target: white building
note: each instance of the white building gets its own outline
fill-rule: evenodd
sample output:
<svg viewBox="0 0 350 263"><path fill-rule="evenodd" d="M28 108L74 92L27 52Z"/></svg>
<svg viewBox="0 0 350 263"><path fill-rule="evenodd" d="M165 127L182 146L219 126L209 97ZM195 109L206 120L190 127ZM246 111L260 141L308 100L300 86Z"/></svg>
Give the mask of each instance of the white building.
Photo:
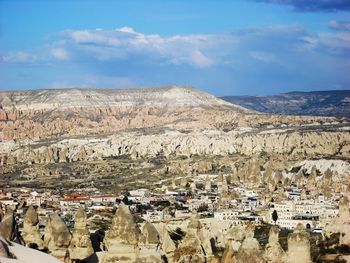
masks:
<svg viewBox="0 0 350 263"><path fill-rule="evenodd" d="M143 197L149 193L149 190L147 189L139 189L130 191L129 190L130 196L137 197Z"/></svg>
<svg viewBox="0 0 350 263"><path fill-rule="evenodd" d="M187 209L182 210L176 209L175 212L175 218L186 218L191 217L192 213Z"/></svg>
<svg viewBox="0 0 350 263"><path fill-rule="evenodd" d="M241 213L242 215L242 211L229 209L224 209L226 210L221 210L214 212L214 218L221 220L233 220L237 219L237 218Z"/></svg>
<svg viewBox="0 0 350 263"><path fill-rule="evenodd" d="M6 198L1 198L0 201L0 203L6 206L16 206L18 204L14 199L5 197Z"/></svg>
<svg viewBox="0 0 350 263"><path fill-rule="evenodd" d="M112 195L100 195L96 196L90 196L90 201L96 203L115 203L116 201L116 196Z"/></svg>
<svg viewBox="0 0 350 263"><path fill-rule="evenodd" d="M225 209L214 212L214 218L223 221L231 221L233 225L244 225L249 223L250 222L259 223L263 222L263 217L255 215L249 212L245 212L241 210Z"/></svg>
<svg viewBox="0 0 350 263"><path fill-rule="evenodd" d="M163 219L163 215L164 215L163 211L159 211L155 210L156 211L146 211L146 213L142 215L142 218L147 221L152 222L161 221Z"/></svg>
<svg viewBox="0 0 350 263"><path fill-rule="evenodd" d="M43 198L42 198L41 194L40 194L35 191L33 192L31 192L29 196L26 200L27 204L30 205L36 206L40 207L43 202Z"/></svg>
<svg viewBox="0 0 350 263"><path fill-rule="evenodd" d="M284 202L274 204L274 207L270 207L269 216L267 220L269 223L273 224L275 223L272 218L272 214L275 209L278 216L277 224L281 227L292 229L300 222L307 228L316 227L321 227L325 226L326 222L335 217L338 213L338 208L328 205L324 203L316 202L296 202L291 200Z"/></svg>

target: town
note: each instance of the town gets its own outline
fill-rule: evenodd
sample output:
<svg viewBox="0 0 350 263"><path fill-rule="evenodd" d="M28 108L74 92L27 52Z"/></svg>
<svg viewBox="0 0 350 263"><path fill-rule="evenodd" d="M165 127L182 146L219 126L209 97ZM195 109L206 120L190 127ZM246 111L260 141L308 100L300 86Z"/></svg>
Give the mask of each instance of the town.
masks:
<svg viewBox="0 0 350 263"><path fill-rule="evenodd" d="M344 222L348 222L349 208L350 185L335 183L340 178L329 169L322 175L316 173L316 167L312 167L307 179L300 178L300 172L292 175L293 180L266 169L262 174L259 182L241 181L238 174L199 174L194 177L173 177L171 181L164 180L161 187L150 189L136 189L117 194L105 192L93 187L67 190L62 189L52 190L21 188L4 188L0 193L1 217L0 230L5 238L14 240L40 250L44 249L46 240L55 233L52 224L60 226L59 235L64 235L65 245L47 245L51 255L65 262L100 262L98 261L80 261L90 256L93 252L98 253L108 250L107 258L124 255L130 256L131 246L121 252L119 242L117 252L108 248L108 241L112 233L121 231L115 229L139 225L145 236L149 238L149 231L156 237L154 243L171 246L170 253L167 246L162 253L169 262L176 262L176 242L180 242L177 249L181 248L189 235L191 226L195 225L196 232L203 227L206 234L215 238L211 245L206 243L208 239L200 239L204 248L204 258L210 259L215 254L227 255L227 239L243 231L248 233L242 234L250 242L256 242L257 250L253 254L259 258L258 247L264 246L268 249L271 240L278 238L278 233L286 235L296 235L300 232L307 245L304 255L306 259L311 258L312 252L309 237L302 233L315 236L345 227ZM141 244L139 257L152 255L156 257L160 255L154 247L145 249ZM320 187L323 181L333 183L337 186L334 192L330 193L327 188ZM349 233L345 233L345 238L339 240L339 244L346 244ZM270 228L268 240L260 232ZM243 244L232 241L238 251ZM281 260L282 254L278 252L277 261ZM84 237L84 247L79 240ZM101 262L110 262L104 258ZM162 232L161 242L158 238ZM288 253L293 253L292 247ZM73 233L72 239L68 238ZM339 256L335 255L331 260Z"/></svg>
<svg viewBox="0 0 350 263"><path fill-rule="evenodd" d="M160 188L131 190L118 195L107 193L102 193L96 188L49 191L22 188L1 190L0 195L0 204L3 215L8 210L15 211L15 215L18 225L22 225L24 212L30 206L36 207L41 224L45 226L45 218L51 213L56 212L65 220L67 225L71 227L75 212L83 206L92 222L98 222L102 215L110 214L104 218L111 220L113 213L121 201L128 206L133 215L141 221L158 222L190 218L192 213L196 212L205 220L206 224L216 224L222 222L227 225L245 225L252 222L256 224L275 224L284 229L292 230L300 223L308 230L317 233L322 233L322 229L338 215L338 202L342 196L350 194L350 186L345 187L327 197L322 193L315 193L297 185L291 184L287 187L282 186L281 182L272 183L271 193L267 193L266 188L262 186L255 187L248 184L241 183L230 176L213 174L201 174L189 181L184 178L174 178L169 186L164 185ZM95 223L96 230L102 226Z"/></svg>

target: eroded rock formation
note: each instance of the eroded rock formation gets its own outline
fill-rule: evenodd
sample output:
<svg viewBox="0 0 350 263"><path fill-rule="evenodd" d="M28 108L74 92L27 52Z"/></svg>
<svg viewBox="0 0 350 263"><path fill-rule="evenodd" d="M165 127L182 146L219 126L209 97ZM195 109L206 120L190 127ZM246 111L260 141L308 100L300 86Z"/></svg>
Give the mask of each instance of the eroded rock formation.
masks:
<svg viewBox="0 0 350 263"><path fill-rule="evenodd" d="M63 262L45 253L34 249L23 246L15 242L11 242L4 239L0 235L0 262L3 263L61 263Z"/></svg>
<svg viewBox="0 0 350 263"><path fill-rule="evenodd" d="M221 122L224 124L227 120L235 118L239 112L249 112L241 107L233 105L209 95L190 88L168 87L169 88L138 89L122 90L118 89L102 90L85 89L49 90L41 90L6 92L0 92L0 139L4 140L21 139L27 138L36 139L59 136L63 134L75 135L105 133L128 129L153 127L161 125L174 125L180 128L214 127L215 123ZM190 117L187 113L192 107L208 106L215 109L206 114L202 111L192 112ZM179 119L186 120L174 124ZM229 108L235 108L234 112ZM193 117L198 118L196 122Z"/></svg>
<svg viewBox="0 0 350 263"><path fill-rule="evenodd" d="M265 248L265 252L264 259L265 257L265 262L274 263L279 263L283 262L285 255L285 253L281 246L279 242L279 228L276 226L272 226L270 229L269 234L269 238L268 243Z"/></svg>
<svg viewBox="0 0 350 263"><path fill-rule="evenodd" d="M165 156L178 155L190 156L191 155L232 154L236 153L245 155L258 154L286 154L297 157L306 156L334 156L349 157L349 133L341 129L342 126L350 126L346 123L340 123L336 126L322 124L331 122L335 118L283 116L273 116L251 112L238 106L230 104L205 93L189 88L169 87L167 88L120 90L98 90L86 89L25 91L11 92L0 92L0 163L10 165L16 163L39 164L96 160L106 157L128 155L134 158L151 157L161 154ZM247 176L253 178L258 171L258 167L252 165L253 170ZM130 132L136 129L144 129L142 133ZM91 137L87 138L86 135L97 135L96 138ZM192 131L201 130L200 134ZM113 133L118 135L107 135Z"/></svg>
<svg viewBox="0 0 350 263"><path fill-rule="evenodd" d="M197 213L193 213L187 228L187 231L185 236L181 242L176 252L175 252L179 258L178 261L182 263L201 262L205 262L213 256L212 247L211 247L209 235L206 234L201 223L199 219L199 215Z"/></svg>
<svg viewBox="0 0 350 263"><path fill-rule="evenodd" d="M65 223L57 213L52 213L48 218L45 228L44 243L44 247L48 249L49 253L50 254L55 257L62 261L69 259L68 249L71 239L71 234L68 229Z"/></svg>
<svg viewBox="0 0 350 263"><path fill-rule="evenodd" d="M144 244L158 244L160 243L160 239L159 234L157 230L152 223L151 223L147 221L142 228L142 237L141 242Z"/></svg>
<svg viewBox="0 0 350 263"><path fill-rule="evenodd" d="M88 257L93 254L93 250L89 231L87 227L87 217L83 207L80 207L77 212L74 219L74 228L72 232L72 237L68 249L69 253L69 257L72 262L76 262L84 259Z"/></svg>
<svg viewBox="0 0 350 263"><path fill-rule="evenodd" d="M160 228L158 230L160 234L161 250L160 252L162 256L166 258L168 262L174 262L174 253L176 250L176 246L174 242L171 238L165 224L161 224Z"/></svg>
<svg viewBox="0 0 350 263"><path fill-rule="evenodd" d="M113 246L113 244L117 244L121 243L124 244L137 245L139 241L140 235L141 233L136 224L130 212L128 207L122 202L118 207L118 208L114 217L113 216L112 224L106 235L104 242L107 249Z"/></svg>
<svg viewBox="0 0 350 263"><path fill-rule="evenodd" d="M103 263L117 262L123 260L126 262L133 262L137 260L138 254L138 243L141 237L141 233L134 220L130 212L128 207L122 202L118 207L118 208L114 217L112 221L112 224L105 237L104 242L107 252L103 260Z"/></svg>
<svg viewBox="0 0 350 263"><path fill-rule="evenodd" d="M9 209L8 209L5 214L0 223L0 236L1 236L7 240L13 240L15 237L15 230L16 232L15 225L15 221L14 214L13 210Z"/></svg>
<svg viewBox="0 0 350 263"><path fill-rule="evenodd" d="M335 233L340 233L339 244L340 245L346 245L346 246L350 247L350 219L349 202L348 198L344 195L339 202L339 212L336 218L326 226L324 231L328 234Z"/></svg>
<svg viewBox="0 0 350 263"><path fill-rule="evenodd" d="M23 229L21 234L26 246L33 247L40 249L40 250L43 249L43 242L39 229L39 220L38 215L36 211L33 206L29 206L29 207L24 217L23 224Z"/></svg>
<svg viewBox="0 0 350 263"><path fill-rule="evenodd" d="M157 230L152 223L148 222L146 222L142 228L142 235L141 239L139 243L139 248L138 261L142 262L157 263L161 263L163 262L161 258L161 249L160 238L159 234Z"/></svg>
<svg viewBox="0 0 350 263"><path fill-rule="evenodd" d="M19 145L13 142L8 142L6 146L0 148L1 150L0 155L4 163L10 164L14 162L29 164L35 163L40 164L55 162L72 162L82 160L87 161L116 156L128 155L134 158L154 157L160 155L167 157L175 155L189 156L194 155L242 154L243 155L255 155L263 152L269 154L287 154L297 158L317 155L324 156L332 156L336 155L344 157L349 157L347 151L343 152L340 149L349 142L350 136L348 133L322 131L322 133L314 132L303 133L297 132L281 132L268 134L250 133L238 134L240 133L220 133L216 135L204 134L169 134L147 135L140 133L124 133L116 135L111 135L104 138L95 138L67 139L54 142L50 145L19 147ZM54 154L49 156L47 154L47 147L51 147ZM256 178L256 174L251 174L247 179L252 178Z"/></svg>
<svg viewBox="0 0 350 263"><path fill-rule="evenodd" d="M235 226L227 231L226 236L227 242L226 240L227 245L229 248L229 250L231 246L234 252L237 252L246 236L246 229L244 226L240 225L236 226Z"/></svg>
<svg viewBox="0 0 350 263"><path fill-rule="evenodd" d="M306 232L306 231L302 224L300 222L296 227L293 232L288 235L288 251L286 255L286 259L285 262L288 263L297 263L301 262L306 263L310 263L312 262L311 258L310 245L310 234Z"/></svg>
<svg viewBox="0 0 350 263"><path fill-rule="evenodd" d="M263 255L259 242L254 237L254 226L249 224L246 228L245 238L242 243L238 250L237 254L234 256L234 260L238 263L244 263L248 262L255 263L259 263L263 262L262 257L263 259Z"/></svg>

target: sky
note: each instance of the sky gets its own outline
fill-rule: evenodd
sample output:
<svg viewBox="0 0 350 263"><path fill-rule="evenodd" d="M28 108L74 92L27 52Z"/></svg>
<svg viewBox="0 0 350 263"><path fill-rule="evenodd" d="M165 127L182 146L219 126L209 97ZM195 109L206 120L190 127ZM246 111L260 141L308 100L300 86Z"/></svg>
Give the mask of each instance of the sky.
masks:
<svg viewBox="0 0 350 263"><path fill-rule="evenodd" d="M149 86L166 86L171 85L192 86L218 96L229 95L269 95L292 91L313 91L317 90L350 89L350 0L138 0L119 1L115 0L0 0L0 90L51 88L127 88Z"/></svg>

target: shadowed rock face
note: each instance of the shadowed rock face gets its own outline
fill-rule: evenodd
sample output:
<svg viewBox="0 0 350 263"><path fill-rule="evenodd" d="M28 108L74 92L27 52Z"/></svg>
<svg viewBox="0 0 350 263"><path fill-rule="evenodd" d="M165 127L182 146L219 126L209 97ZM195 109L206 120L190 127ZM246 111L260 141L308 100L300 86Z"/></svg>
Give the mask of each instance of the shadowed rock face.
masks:
<svg viewBox="0 0 350 263"><path fill-rule="evenodd" d="M39 222L38 214L37 213L34 207L33 206L29 206L29 207L24 217L24 223L25 223L33 225L37 225Z"/></svg>
<svg viewBox="0 0 350 263"><path fill-rule="evenodd" d="M227 244L224 251L221 261L221 263L230 263L235 262L233 261L235 252L234 251L231 244Z"/></svg>
<svg viewBox="0 0 350 263"><path fill-rule="evenodd" d="M137 262L154 263L159 263L164 262L161 257L162 254L160 250L161 246L160 240L159 233L153 224L149 222L146 222L142 228L142 236L140 239L139 246L138 244L139 249ZM165 255L163 254L164 257L168 256L168 259L170 255Z"/></svg>

